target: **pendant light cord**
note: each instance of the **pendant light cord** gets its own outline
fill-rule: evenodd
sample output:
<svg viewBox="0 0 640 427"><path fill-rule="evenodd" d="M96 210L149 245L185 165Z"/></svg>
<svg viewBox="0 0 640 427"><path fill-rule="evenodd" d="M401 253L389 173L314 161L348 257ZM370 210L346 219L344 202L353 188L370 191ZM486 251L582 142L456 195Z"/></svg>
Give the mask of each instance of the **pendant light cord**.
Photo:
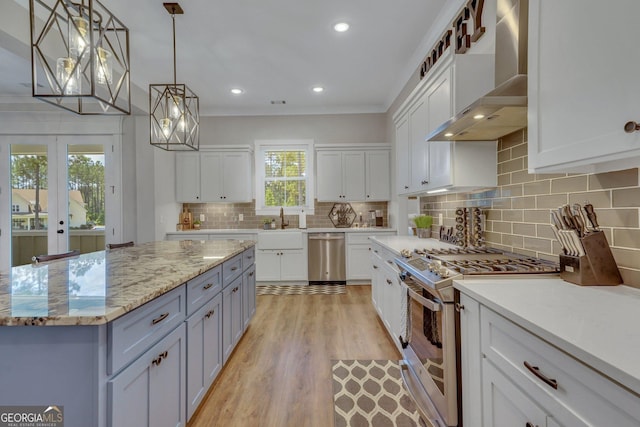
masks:
<svg viewBox="0 0 640 427"><path fill-rule="evenodd" d="M175 19L175 9L174 7L172 15L173 27L173 58L174 78L174 88L177 83L176 73L176 40Z"/></svg>

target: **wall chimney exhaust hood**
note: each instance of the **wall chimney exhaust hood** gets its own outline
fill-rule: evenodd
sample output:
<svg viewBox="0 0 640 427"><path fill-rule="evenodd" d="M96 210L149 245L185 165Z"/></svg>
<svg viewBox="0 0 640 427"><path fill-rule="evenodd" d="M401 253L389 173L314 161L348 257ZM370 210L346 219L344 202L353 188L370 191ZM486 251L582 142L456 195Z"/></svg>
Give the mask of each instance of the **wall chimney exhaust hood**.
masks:
<svg viewBox="0 0 640 427"><path fill-rule="evenodd" d="M468 106L428 135L427 141L480 141L495 140L527 126L527 54L528 32L528 0L497 0L497 14L495 56L495 89Z"/></svg>

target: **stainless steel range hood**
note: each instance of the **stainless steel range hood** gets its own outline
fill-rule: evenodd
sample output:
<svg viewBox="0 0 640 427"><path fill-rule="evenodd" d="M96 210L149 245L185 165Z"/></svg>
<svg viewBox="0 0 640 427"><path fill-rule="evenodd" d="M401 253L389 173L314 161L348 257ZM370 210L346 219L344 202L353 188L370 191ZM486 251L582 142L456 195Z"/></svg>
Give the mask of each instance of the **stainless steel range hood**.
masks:
<svg viewBox="0 0 640 427"><path fill-rule="evenodd" d="M528 32L528 0L497 0L497 14L495 56L495 89L473 103L429 134L427 141L478 141L495 140L527 126L527 54Z"/></svg>

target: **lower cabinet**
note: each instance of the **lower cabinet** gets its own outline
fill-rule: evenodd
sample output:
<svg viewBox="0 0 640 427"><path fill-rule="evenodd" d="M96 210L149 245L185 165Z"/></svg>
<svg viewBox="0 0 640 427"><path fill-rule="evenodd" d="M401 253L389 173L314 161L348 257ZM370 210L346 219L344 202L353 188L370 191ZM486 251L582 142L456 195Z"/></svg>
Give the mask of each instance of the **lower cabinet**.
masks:
<svg viewBox="0 0 640 427"><path fill-rule="evenodd" d="M465 426L541 426L560 427L605 426L628 427L640 425L640 398L590 367L586 361L578 360L548 343L519 324L508 319L463 293L460 295L461 355L462 395L463 421Z"/></svg>
<svg viewBox="0 0 640 427"><path fill-rule="evenodd" d="M279 250L275 249L261 250L256 251L257 274L259 274L258 281L308 281L308 271L307 267L308 263L306 247L303 249L283 249Z"/></svg>
<svg viewBox="0 0 640 427"><path fill-rule="evenodd" d="M482 392L484 407L484 418L483 422L485 426L536 426L540 427L557 425L550 418L538 405L514 384L488 360L482 360L483 384Z"/></svg>
<svg viewBox="0 0 640 427"><path fill-rule="evenodd" d="M372 301L392 340L397 347L402 352L399 336L403 336L406 340L404 328L406 325L406 292L403 288L399 276L399 272L393 263L394 254L379 246L372 245L373 253L371 256L371 281Z"/></svg>
<svg viewBox="0 0 640 427"><path fill-rule="evenodd" d="M394 235L394 232L376 232L373 228L371 232L362 232L346 233L346 270L347 280L372 280L372 273L370 260L371 254L371 246L370 237L390 235Z"/></svg>
<svg viewBox="0 0 640 427"><path fill-rule="evenodd" d="M243 333L242 294L242 288L243 276L239 276L224 288L222 293L223 327L222 341L223 353L223 363L226 363Z"/></svg>
<svg viewBox="0 0 640 427"><path fill-rule="evenodd" d="M187 338L187 419L190 419L196 410L223 366L222 347L222 294L218 294L186 320Z"/></svg>
<svg viewBox="0 0 640 427"><path fill-rule="evenodd" d="M164 427L186 426L185 398L186 382L186 336L185 325L181 324L131 364L109 381L107 385L108 395L108 425L115 427L139 427L143 426Z"/></svg>

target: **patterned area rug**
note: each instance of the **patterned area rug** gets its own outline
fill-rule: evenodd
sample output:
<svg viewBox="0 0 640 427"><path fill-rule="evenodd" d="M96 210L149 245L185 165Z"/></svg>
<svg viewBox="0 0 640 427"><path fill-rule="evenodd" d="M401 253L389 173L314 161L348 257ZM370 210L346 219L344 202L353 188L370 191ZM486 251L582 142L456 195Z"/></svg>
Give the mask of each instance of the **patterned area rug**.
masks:
<svg viewBox="0 0 640 427"><path fill-rule="evenodd" d="M420 417L413 402L404 389L400 375L400 369L398 361L390 360L335 360L332 365L335 418L335 427L363 427L367 426L376 427L412 427L417 426L424 427L428 426Z"/></svg>
<svg viewBox="0 0 640 427"><path fill-rule="evenodd" d="M305 295L324 294L328 295L337 294L346 294L346 285L313 285L309 286L301 285L261 285L256 287L256 295Z"/></svg>

